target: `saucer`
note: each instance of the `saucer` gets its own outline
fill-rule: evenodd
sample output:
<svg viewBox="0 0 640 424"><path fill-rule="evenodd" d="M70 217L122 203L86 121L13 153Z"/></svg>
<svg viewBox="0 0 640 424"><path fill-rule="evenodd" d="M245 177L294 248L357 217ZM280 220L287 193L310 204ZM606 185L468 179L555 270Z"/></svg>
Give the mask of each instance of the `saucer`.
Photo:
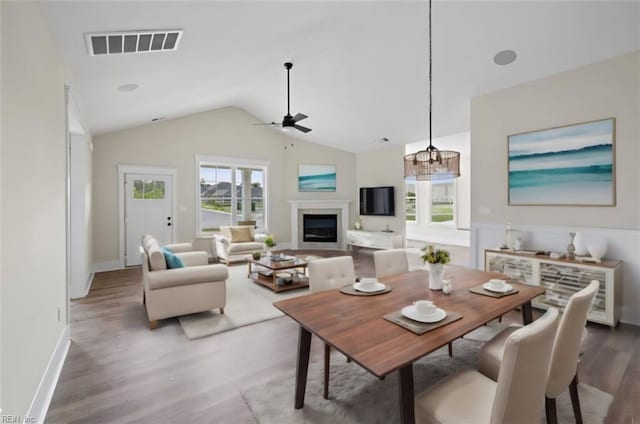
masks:
<svg viewBox="0 0 640 424"><path fill-rule="evenodd" d="M497 293L505 293L509 292L513 290L513 287L510 285L505 283L501 288L496 288L492 286L489 282L485 282L482 287L486 290Z"/></svg>
<svg viewBox="0 0 640 424"><path fill-rule="evenodd" d="M404 316L415 321L426 323L433 323L438 322L446 318L447 314L443 309L437 308L435 312L429 315L419 314L416 310L415 305L410 305L402 308L401 313Z"/></svg>
<svg viewBox="0 0 640 424"><path fill-rule="evenodd" d="M353 286L355 290L363 292L370 293L381 291L386 289L385 285L381 283L376 281L371 287L367 287L365 288L363 287L361 282L355 282Z"/></svg>

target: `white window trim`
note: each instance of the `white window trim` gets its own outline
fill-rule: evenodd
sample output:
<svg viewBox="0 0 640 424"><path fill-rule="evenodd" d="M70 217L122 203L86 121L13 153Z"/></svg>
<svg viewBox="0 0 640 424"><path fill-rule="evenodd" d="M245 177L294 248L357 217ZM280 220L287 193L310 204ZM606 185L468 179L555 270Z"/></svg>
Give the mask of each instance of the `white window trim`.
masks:
<svg viewBox="0 0 640 424"><path fill-rule="evenodd" d="M421 188L420 182L416 181L415 189L416 209L416 221L407 221L405 215L405 225L414 228L418 228L422 227L427 228L432 226L440 228L445 227L450 227L457 228L458 204L458 193L457 180L453 178L454 194L454 203L453 220L445 222L432 222L432 204L433 183L427 182L429 185L429 202L425 201L424 196L420 196L421 192L420 188ZM406 181L405 183L405 193L403 201L403 207L406 207Z"/></svg>
<svg viewBox="0 0 640 424"><path fill-rule="evenodd" d="M267 161L253 159L195 154L195 215L196 231L197 237L202 237L211 236L211 233L204 233L201 231L200 212L200 166L207 166L244 167L264 168L264 189L263 194L265 231L268 232L269 224L269 199L271 194L268 183L269 167L270 163Z"/></svg>

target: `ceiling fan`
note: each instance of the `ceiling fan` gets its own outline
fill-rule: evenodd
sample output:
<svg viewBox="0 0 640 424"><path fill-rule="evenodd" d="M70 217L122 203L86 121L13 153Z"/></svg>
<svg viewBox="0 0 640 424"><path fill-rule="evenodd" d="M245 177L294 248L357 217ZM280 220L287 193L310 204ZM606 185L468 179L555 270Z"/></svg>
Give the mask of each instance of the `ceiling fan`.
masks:
<svg viewBox="0 0 640 424"><path fill-rule="evenodd" d="M311 129L297 124L297 122L307 118L308 116L301 113L297 113L294 117L290 113L290 85L289 78L290 71L293 66L292 62L287 62L283 64L287 71L287 114L283 118L281 123L272 122L268 123L259 123L253 125L280 125L283 129L294 128L304 133L307 133L311 131Z"/></svg>

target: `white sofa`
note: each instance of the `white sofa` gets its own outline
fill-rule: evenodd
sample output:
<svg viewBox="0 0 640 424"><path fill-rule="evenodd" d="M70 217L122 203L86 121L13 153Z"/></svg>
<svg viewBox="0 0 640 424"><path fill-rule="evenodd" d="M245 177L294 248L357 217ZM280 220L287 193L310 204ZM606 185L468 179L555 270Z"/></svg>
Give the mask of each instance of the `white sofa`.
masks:
<svg viewBox="0 0 640 424"><path fill-rule="evenodd" d="M236 226L220 226L220 233L214 236L216 248L216 254L221 262L229 264L233 262L241 261L245 261L245 256L250 254L255 251L261 251L263 248L263 244L266 234L261 234L255 233L254 227L250 225L240 225Z"/></svg>
<svg viewBox="0 0 640 424"><path fill-rule="evenodd" d="M191 243L182 243L165 246L175 253L181 259L186 267L180 268L168 269L164 254L159 243L153 236L145 235L140 248L143 272L143 302L146 307L150 328L154 329L157 325L157 320L175 316L184 315L219 308L223 314L226 303L226 280L228 276L228 271L226 266L219 264L208 265L208 252L200 251L192 251Z"/></svg>

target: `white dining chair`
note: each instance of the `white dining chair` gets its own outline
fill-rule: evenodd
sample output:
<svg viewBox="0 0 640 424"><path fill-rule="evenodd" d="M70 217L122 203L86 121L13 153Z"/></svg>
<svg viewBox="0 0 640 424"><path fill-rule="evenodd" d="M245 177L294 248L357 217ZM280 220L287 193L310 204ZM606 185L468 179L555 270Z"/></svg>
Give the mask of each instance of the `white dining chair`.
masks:
<svg viewBox="0 0 640 424"><path fill-rule="evenodd" d="M550 365L545 394L545 409L548 423L557 423L556 398L569 387L574 415L577 423L582 423L577 384L577 369L580 353L581 342L585 334L584 330L588 311L592 301L599 289L599 284L598 280L593 280L588 286L571 296L565 307L555 338L550 360ZM518 330L518 326L510 326L494 337L481 348L478 358L478 367L480 372L495 381L499 378L505 347L505 342L511 334Z"/></svg>
<svg viewBox="0 0 640 424"><path fill-rule="evenodd" d="M309 284L310 293L314 293L339 288L349 284L353 284L356 280L354 264L352 256L343 256L330 258L314 260L308 264ZM324 383L323 398L328 399L330 361L331 346L325 343L324 354Z"/></svg>
<svg viewBox="0 0 640 424"><path fill-rule="evenodd" d="M416 422L421 424L434 423L539 423L541 412L540 403L531 400L541 398L545 391L546 379L550 355L557 326L559 314L557 308L550 308L542 317L530 324L515 331L506 339L503 359L498 380L494 381L477 371L468 369L459 371L439 381L424 392L416 396L415 403Z"/></svg>
<svg viewBox="0 0 640 424"><path fill-rule="evenodd" d="M409 267L406 250L402 248L391 249L375 251L373 255L376 278L380 278L391 275L395 275L405 273L409 271Z"/></svg>

